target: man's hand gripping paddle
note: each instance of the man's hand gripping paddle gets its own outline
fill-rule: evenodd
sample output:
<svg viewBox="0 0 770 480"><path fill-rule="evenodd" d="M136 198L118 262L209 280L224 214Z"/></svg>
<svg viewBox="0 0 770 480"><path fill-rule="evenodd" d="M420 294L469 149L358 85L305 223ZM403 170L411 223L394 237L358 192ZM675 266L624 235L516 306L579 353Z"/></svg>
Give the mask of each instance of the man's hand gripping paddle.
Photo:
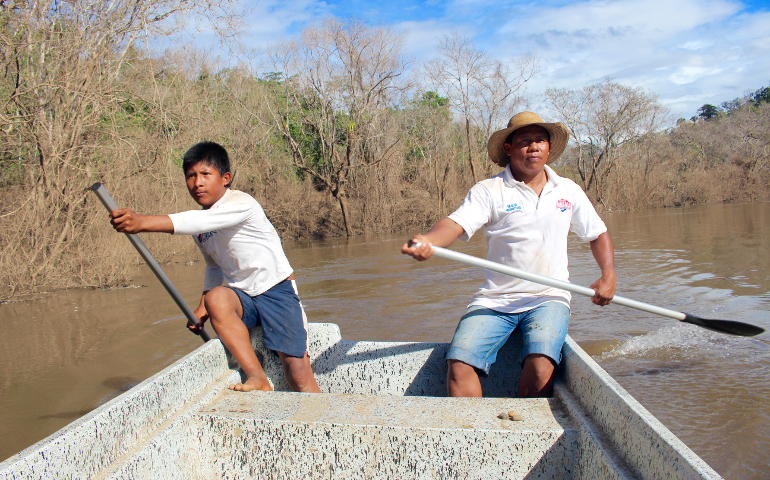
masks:
<svg viewBox="0 0 770 480"><path fill-rule="evenodd" d="M535 274L497 263L438 247L433 246L433 255L442 258L530 281L536 283L565 290L592 298L595 294L593 289ZM741 336L755 336L765 332L762 328L746 323L735 321L701 318L693 315L675 311L615 295L612 300L613 303L664 316L722 333L726 333ZM410 239L409 246L419 246L419 243L413 243Z"/></svg>

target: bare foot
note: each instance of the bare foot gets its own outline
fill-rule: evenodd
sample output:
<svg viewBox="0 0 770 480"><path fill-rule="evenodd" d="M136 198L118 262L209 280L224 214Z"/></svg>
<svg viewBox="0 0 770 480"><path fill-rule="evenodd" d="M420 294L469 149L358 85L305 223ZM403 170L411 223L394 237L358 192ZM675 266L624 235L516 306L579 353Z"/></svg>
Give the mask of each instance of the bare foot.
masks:
<svg viewBox="0 0 770 480"><path fill-rule="evenodd" d="M269 391L273 391L273 389L267 378L267 377L262 378L256 377L249 377L246 381L242 383L232 384L229 387L230 390L241 391L246 392L254 390Z"/></svg>

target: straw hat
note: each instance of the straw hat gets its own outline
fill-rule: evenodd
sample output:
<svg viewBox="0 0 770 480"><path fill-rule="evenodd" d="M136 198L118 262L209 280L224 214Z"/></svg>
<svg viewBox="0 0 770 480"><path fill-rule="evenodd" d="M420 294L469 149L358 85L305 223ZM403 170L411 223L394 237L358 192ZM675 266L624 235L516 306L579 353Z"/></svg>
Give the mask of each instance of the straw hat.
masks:
<svg viewBox="0 0 770 480"><path fill-rule="evenodd" d="M507 166L510 160L509 156L505 154L502 147L509 135L517 129L531 125L536 125L544 128L548 131L550 138L550 151L548 159L546 163L549 164L556 160L563 152L566 147L568 140L568 132L565 126L561 122L553 123L545 123L540 116L532 112L524 111L515 115L509 120L507 128L497 131L491 135L488 141L487 148L489 157L493 162L502 167Z"/></svg>

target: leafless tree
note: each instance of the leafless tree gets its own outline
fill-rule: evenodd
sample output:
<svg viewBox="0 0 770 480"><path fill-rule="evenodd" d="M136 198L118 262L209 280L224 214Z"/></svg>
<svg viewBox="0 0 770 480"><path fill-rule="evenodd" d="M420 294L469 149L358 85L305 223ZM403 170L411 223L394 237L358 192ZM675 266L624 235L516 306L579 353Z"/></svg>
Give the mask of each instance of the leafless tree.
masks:
<svg viewBox="0 0 770 480"><path fill-rule="evenodd" d="M493 129L501 128L512 114L515 107L522 99L520 94L525 83L537 73L539 67L536 57L526 55L517 57L506 63L494 59L485 51L478 48L466 37L455 32L441 39L438 50L440 56L426 65L427 75L434 87L449 98L451 108L464 121L468 161L474 181L478 180L477 168L474 159L474 147L477 142L474 136L474 127L478 128L484 136L483 141L490 135Z"/></svg>
<svg viewBox="0 0 770 480"><path fill-rule="evenodd" d="M712 176L727 165L735 167L735 175L741 184L731 188L725 185L725 190L743 190L732 194L734 198L747 197L751 199L763 198L765 194L762 185L767 185L770 174L770 104L765 102L758 105L752 105L747 102L728 113L707 121L681 123L669 136L671 141L683 155L678 168L683 172L693 172L697 171L710 172L707 176Z"/></svg>
<svg viewBox="0 0 770 480"><path fill-rule="evenodd" d="M295 167L316 179L337 201L341 209L346 235L354 234L348 199L351 192L349 182L353 170L376 165L391 154L395 141L382 148L372 148L372 142L387 141L376 127L379 116L387 114L387 109L396 103L400 95L408 86L406 75L409 62L402 51L404 36L387 27L370 27L355 19L342 20L330 19L305 29L299 40L282 42L269 52L280 81L272 83L276 90L265 100L271 107L275 125L290 146Z"/></svg>
<svg viewBox="0 0 770 480"><path fill-rule="evenodd" d="M112 159L102 156L98 147L110 137L107 132L116 114L131 102L122 79L138 45L147 45L159 36L182 31L190 18L206 19L209 25L230 35L238 17L232 10L232 1L216 2L212 0L158 0L147 2L128 0L101 0L38 2L21 0L0 3L0 71L7 89L0 92L0 131L4 142L19 146L18 166L27 179L22 195L36 210L33 227L27 231L18 253L19 260L29 265L30 277L45 279L47 272L55 273L66 244L79 239L84 220L85 187L110 173Z"/></svg>
<svg viewBox="0 0 770 480"><path fill-rule="evenodd" d="M606 79L604 81L586 86L580 89L550 88L546 90L545 97L556 118L567 126L575 148L575 162L584 189L598 202L602 201L605 180L622 159L623 147L661 130L668 120L667 116L668 112L655 95L640 88L629 87Z"/></svg>

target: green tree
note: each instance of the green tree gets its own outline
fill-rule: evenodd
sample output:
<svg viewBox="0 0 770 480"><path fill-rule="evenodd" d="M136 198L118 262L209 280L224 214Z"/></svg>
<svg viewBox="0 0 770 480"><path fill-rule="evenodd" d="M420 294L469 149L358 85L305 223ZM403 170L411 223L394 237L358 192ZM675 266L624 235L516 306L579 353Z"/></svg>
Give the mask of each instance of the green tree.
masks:
<svg viewBox="0 0 770 480"><path fill-rule="evenodd" d="M402 133L407 143L405 176L407 181L419 183L420 187L430 192L436 201L436 211L441 218L446 215L446 197L449 178L454 160L462 149L462 137L456 129L448 105L448 100L431 91L427 91L422 94L417 101L411 102L402 113L401 123Z"/></svg>
<svg viewBox="0 0 770 480"><path fill-rule="evenodd" d="M448 103L448 99L440 96L440 95L433 91L428 91L423 93L422 97L420 102L430 107L438 108L439 107L445 107Z"/></svg>
<svg viewBox="0 0 770 480"><path fill-rule="evenodd" d="M762 103L770 103L770 87L765 87L759 89L751 94L750 99L754 102L755 106L759 106Z"/></svg>
<svg viewBox="0 0 770 480"><path fill-rule="evenodd" d="M406 75L409 63L403 52L404 35L386 27L370 27L355 19L342 20L330 19L324 22L306 27L298 40L283 42L269 52L276 71L282 72L285 93L283 102L268 102L276 129L290 146L293 164L297 169L310 175L331 194L340 206L346 233L350 236L354 234L349 198L352 192L351 180L357 171L377 164L392 154L393 143L385 145L381 128L391 108L398 104L400 92L408 86ZM307 148L308 140L315 143L312 149Z"/></svg>
<svg viewBox="0 0 770 480"><path fill-rule="evenodd" d="M698 111L698 115L701 119L705 120L709 120L718 116L720 111L719 108L711 104L704 104Z"/></svg>

